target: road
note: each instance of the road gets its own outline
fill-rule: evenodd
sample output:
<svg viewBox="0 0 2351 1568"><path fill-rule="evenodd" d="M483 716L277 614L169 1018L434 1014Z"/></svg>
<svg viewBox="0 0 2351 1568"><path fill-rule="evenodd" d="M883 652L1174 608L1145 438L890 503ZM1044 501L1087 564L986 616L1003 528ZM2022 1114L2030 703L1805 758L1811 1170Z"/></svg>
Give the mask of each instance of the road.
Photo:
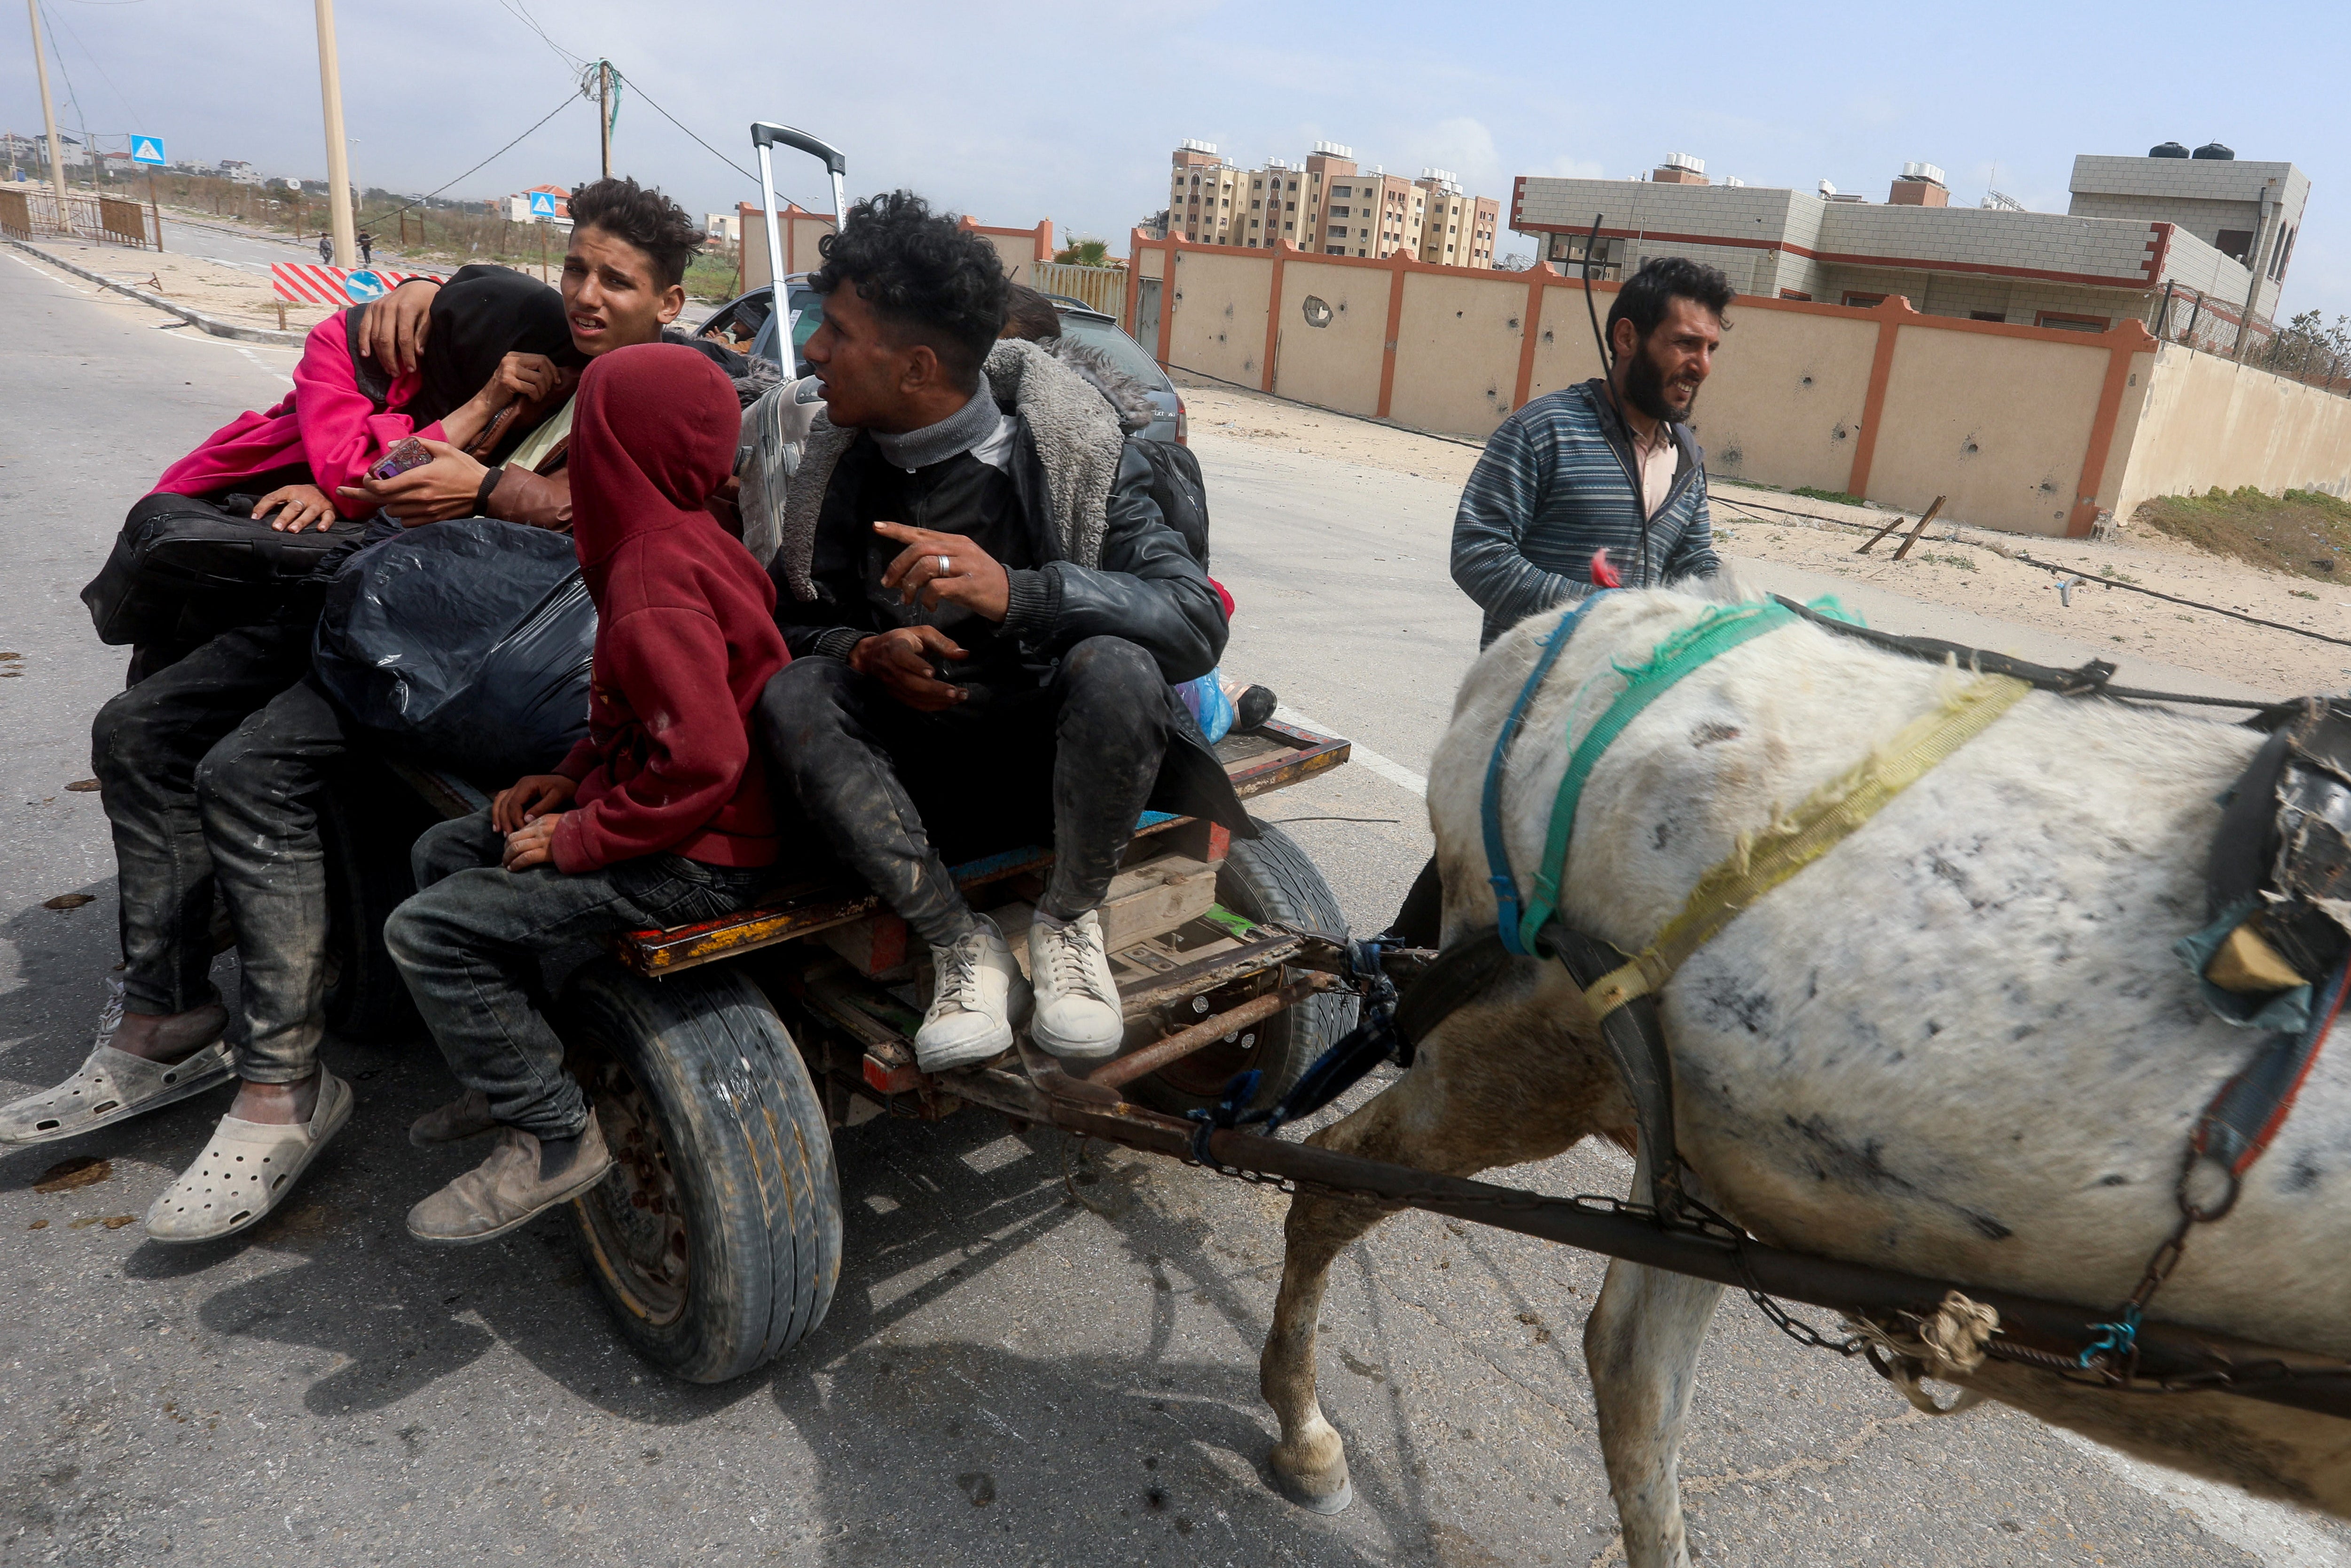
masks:
<svg viewBox="0 0 2351 1568"><path fill-rule="evenodd" d="M469 1158L412 1150L402 1129L451 1088L429 1044L383 1049L329 1044L329 1061L358 1088L358 1115L284 1212L234 1243L178 1251L146 1241L134 1218L205 1139L219 1096L65 1145L0 1155L0 1564L752 1563L1599 1564L1616 1555L1577 1336L1602 1270L1595 1259L1422 1216L1400 1216L1341 1262L1324 1319L1324 1403L1351 1441L1359 1500L1336 1519L1296 1511L1268 1490L1255 1365L1279 1270L1281 1199L1260 1189L968 1116L935 1126L875 1123L841 1136L848 1260L830 1321L776 1367L722 1388L684 1387L637 1364L610 1330L558 1217L494 1246L449 1254L411 1246L399 1216ZM56 1082L81 1058L115 953L110 846L96 796L64 787L87 774L88 716L120 681L121 653L96 646L76 597L148 479L209 428L282 390L288 354L161 329L150 313L6 255L0 269L0 1095ZM1682 1467L1704 1563L2319 1564L2351 1562L2344 1528L2137 1469L1998 1409L1930 1422L1859 1367L1796 1348L1734 1303L1713 1327ZM1265 802L1322 858L1358 926L1384 922L1427 848L1416 792L1477 629L1442 568L1450 496L1437 486L1205 439L1221 575L1240 604L1229 664L1387 760ZM1585 1150L1518 1175L1552 1191L1623 1190L1623 1159ZM95 1185L42 1193L42 1174L68 1154L110 1162Z"/></svg>

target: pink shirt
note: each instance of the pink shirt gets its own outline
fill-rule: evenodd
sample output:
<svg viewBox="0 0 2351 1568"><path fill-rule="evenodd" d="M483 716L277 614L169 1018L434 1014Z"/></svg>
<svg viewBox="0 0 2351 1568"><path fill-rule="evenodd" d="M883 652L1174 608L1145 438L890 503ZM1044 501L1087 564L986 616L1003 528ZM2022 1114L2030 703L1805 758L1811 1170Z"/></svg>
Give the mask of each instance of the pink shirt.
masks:
<svg viewBox="0 0 2351 1568"><path fill-rule="evenodd" d="M293 376L294 390L266 411L243 413L168 469L154 486L157 492L198 495L297 462L307 462L315 482L345 517L363 517L377 509L371 501L340 496L338 487L354 483L389 447L413 433L436 440L445 439L438 421L419 431L401 408L417 394L421 379L413 371L392 383L387 411L376 413L372 401L357 388L343 316L329 316L310 330Z"/></svg>

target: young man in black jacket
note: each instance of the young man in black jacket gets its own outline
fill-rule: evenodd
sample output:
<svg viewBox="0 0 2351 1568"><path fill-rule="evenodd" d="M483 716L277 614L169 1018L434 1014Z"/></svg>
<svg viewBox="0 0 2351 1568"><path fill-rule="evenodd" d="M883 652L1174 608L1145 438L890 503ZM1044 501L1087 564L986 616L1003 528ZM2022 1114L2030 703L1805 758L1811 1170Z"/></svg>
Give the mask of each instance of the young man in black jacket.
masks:
<svg viewBox="0 0 2351 1568"><path fill-rule="evenodd" d="M1249 825L1222 771L1169 687L1214 668L1228 634L1217 592L1150 496L1151 469L1093 388L1027 341L998 341L1008 284L988 244L903 191L858 203L812 282L824 297L823 325L805 348L827 399L781 506L778 618L794 659L768 687L759 711L775 781L932 949L937 984L915 1045L928 1072L985 1060L1006 1048L1031 994L1001 933L960 896L938 848L970 853L1049 835L1056 858L1028 940L1037 1045L1066 1058L1105 1057L1120 1048L1123 1023L1097 911L1141 812L1151 805L1209 817L1247 836Z"/></svg>

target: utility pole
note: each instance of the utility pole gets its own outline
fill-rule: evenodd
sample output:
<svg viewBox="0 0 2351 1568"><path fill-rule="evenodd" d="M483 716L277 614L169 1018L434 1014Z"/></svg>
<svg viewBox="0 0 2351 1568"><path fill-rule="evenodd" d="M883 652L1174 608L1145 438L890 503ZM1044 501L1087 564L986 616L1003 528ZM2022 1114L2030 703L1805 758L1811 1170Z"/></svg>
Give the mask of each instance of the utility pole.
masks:
<svg viewBox="0 0 2351 1568"><path fill-rule="evenodd" d="M609 99L611 71L609 62L600 59L597 64L598 80L598 96L601 178L609 180L611 176L611 119Z"/></svg>
<svg viewBox="0 0 2351 1568"><path fill-rule="evenodd" d="M61 142L57 126L51 92L47 74L38 0L27 0L33 37L33 47L39 84L50 161L51 181L57 198L62 202L66 193Z"/></svg>
<svg viewBox="0 0 2351 1568"><path fill-rule="evenodd" d="M355 227L350 199L348 152L345 137L332 0L315 0L328 162L329 206L334 241L335 265L345 267L357 265Z"/></svg>

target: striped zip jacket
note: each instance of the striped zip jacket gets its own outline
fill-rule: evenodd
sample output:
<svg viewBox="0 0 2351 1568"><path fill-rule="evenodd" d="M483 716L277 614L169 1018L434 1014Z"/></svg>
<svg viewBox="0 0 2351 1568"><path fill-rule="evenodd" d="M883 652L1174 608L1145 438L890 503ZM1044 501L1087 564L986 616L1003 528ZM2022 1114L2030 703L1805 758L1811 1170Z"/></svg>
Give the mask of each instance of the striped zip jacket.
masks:
<svg viewBox="0 0 2351 1568"><path fill-rule="evenodd" d="M1594 592L1589 575L1592 556L1604 547L1627 587L1648 587L1678 577L1713 575L1720 566L1712 546L1702 452L1686 424L1669 425L1677 452L1675 476L1667 498L1645 531L1638 471L1629 436L1610 404L1604 381L1594 379L1535 399L1510 416L1490 438L1463 492L1454 527L1450 566L1454 580L1484 611L1481 648L1527 616Z"/></svg>

